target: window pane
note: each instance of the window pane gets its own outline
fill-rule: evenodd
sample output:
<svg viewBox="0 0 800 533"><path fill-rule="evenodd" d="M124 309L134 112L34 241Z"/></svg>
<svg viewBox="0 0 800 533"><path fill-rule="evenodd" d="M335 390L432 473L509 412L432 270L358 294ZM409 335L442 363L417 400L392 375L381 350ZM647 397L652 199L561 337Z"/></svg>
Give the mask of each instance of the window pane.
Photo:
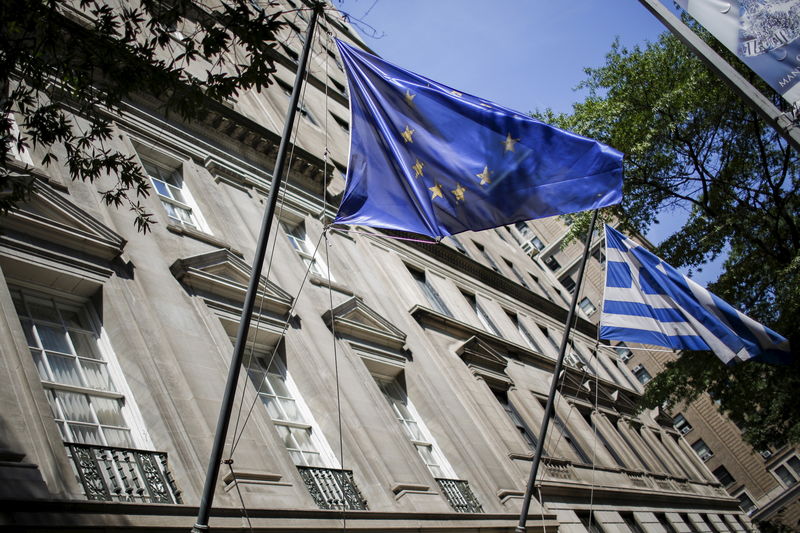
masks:
<svg viewBox="0 0 800 533"><path fill-rule="evenodd" d="M285 378L284 377L273 372L267 373L267 379L275 395L288 398L292 396L285 382Z"/></svg>
<svg viewBox="0 0 800 533"><path fill-rule="evenodd" d="M782 465L775 469L775 472L780 479L785 485L790 486L794 485L798 481L794 477L785 466Z"/></svg>
<svg viewBox="0 0 800 533"><path fill-rule="evenodd" d="M88 322L84 312L75 309L59 306L59 311L60 309L62 319L67 326L88 330L93 329Z"/></svg>
<svg viewBox="0 0 800 533"><path fill-rule="evenodd" d="M286 448L295 449L299 449L298 445L296 444L288 427L276 424L275 426L280 437L283 443Z"/></svg>
<svg viewBox="0 0 800 533"><path fill-rule="evenodd" d="M62 329L57 329L47 326L37 324L36 329L43 346L47 350L51 350L66 353L72 353L66 337L66 332Z"/></svg>
<svg viewBox="0 0 800 533"><path fill-rule="evenodd" d="M106 438L108 445L111 446L130 448L134 447L131 436L130 431L112 428L103 428L103 432Z"/></svg>
<svg viewBox="0 0 800 533"><path fill-rule="evenodd" d="M167 184L159 180L151 178L151 181L157 193L163 196L170 197L170 193L168 189Z"/></svg>
<svg viewBox="0 0 800 533"><path fill-rule="evenodd" d="M268 413L272 419L277 419L281 420L285 418L279 406L275 397L264 394L261 394L260 397L267 409Z"/></svg>
<svg viewBox="0 0 800 533"><path fill-rule="evenodd" d="M291 428L291 432L299 449L309 452L315 452L316 450L311 440L311 429L295 428Z"/></svg>
<svg viewBox="0 0 800 533"><path fill-rule="evenodd" d="M304 422L302 415L299 410L297 402L292 399L279 399L278 401L282 409L284 414L285 420L296 422Z"/></svg>
<svg viewBox="0 0 800 533"><path fill-rule="evenodd" d="M94 423L92 416L88 400L86 395L62 391L53 391L60 401L65 416L69 421L87 422Z"/></svg>
<svg viewBox="0 0 800 533"><path fill-rule="evenodd" d="M170 192L170 196L174 199L182 203L186 203L185 199L180 188L173 185L168 185L169 190Z"/></svg>
<svg viewBox="0 0 800 533"><path fill-rule="evenodd" d="M74 424L69 424L69 428L73 436L74 441L78 443L101 445L103 444L97 427Z"/></svg>
<svg viewBox="0 0 800 533"><path fill-rule="evenodd" d="M61 321L56 311L50 303L44 300L29 298L27 300L28 308L33 318L57 323Z"/></svg>
<svg viewBox="0 0 800 533"><path fill-rule="evenodd" d="M110 376L108 373L107 366L103 363L98 363L87 361L83 361L82 366L87 383L85 384L89 387L102 390L115 390Z"/></svg>
<svg viewBox="0 0 800 533"><path fill-rule="evenodd" d="M77 369L77 360L73 357L62 356L48 352L48 360L53 374L52 378L54 382L79 386L84 386Z"/></svg>
<svg viewBox="0 0 800 533"><path fill-rule="evenodd" d="M76 354L83 357L100 360L102 359L97 349L97 341L94 335L72 331L70 331L69 336L71 340Z"/></svg>
<svg viewBox="0 0 800 533"><path fill-rule="evenodd" d="M38 342L37 342L33 333L33 324L28 320L22 320L21 323L29 347L39 347Z"/></svg>
<svg viewBox="0 0 800 533"><path fill-rule="evenodd" d="M306 464L310 466L321 467L325 466L323 462L319 453L313 452L303 452L302 456Z"/></svg>
<svg viewBox="0 0 800 533"><path fill-rule="evenodd" d="M48 374L44 361L44 358L42 354L39 350L32 349L31 352L38 372L42 380L50 381L51 379Z"/></svg>
<svg viewBox="0 0 800 533"><path fill-rule="evenodd" d="M419 441L420 440L427 440L424 439L417 423L413 421L406 421L404 425L411 439Z"/></svg>
<svg viewBox="0 0 800 533"><path fill-rule="evenodd" d="M797 456L792 456L787 462L788 466L794 471L794 473L800 476L800 458L799 460Z"/></svg>
<svg viewBox="0 0 800 533"><path fill-rule="evenodd" d="M121 406L119 400L104 398L93 397L92 401L98 421L104 425L111 425L125 427L126 425L125 421L121 413Z"/></svg>

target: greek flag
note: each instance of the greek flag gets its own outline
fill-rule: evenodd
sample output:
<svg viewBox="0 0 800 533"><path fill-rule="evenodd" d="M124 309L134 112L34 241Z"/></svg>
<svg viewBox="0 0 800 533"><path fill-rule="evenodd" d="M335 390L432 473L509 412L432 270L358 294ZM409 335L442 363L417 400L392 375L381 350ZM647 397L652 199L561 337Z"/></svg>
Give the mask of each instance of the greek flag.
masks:
<svg viewBox="0 0 800 533"><path fill-rule="evenodd" d="M789 343L785 338L746 316L675 269L634 241L606 225L607 267L603 309L600 325L600 338L641 343L676 349L699 350L711 350L727 365L753 358L775 364L790 364Z"/></svg>

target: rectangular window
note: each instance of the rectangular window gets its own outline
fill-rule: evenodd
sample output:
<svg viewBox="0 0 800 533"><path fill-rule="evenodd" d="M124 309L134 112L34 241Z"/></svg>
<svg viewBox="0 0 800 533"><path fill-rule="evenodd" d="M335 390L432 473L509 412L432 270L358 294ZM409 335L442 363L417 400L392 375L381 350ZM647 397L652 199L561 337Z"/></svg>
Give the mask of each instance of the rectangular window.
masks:
<svg viewBox="0 0 800 533"><path fill-rule="evenodd" d="M486 261L489 267L496 272L500 274L500 269L490 254L486 251L484 246L474 241L473 243Z"/></svg>
<svg viewBox="0 0 800 533"><path fill-rule="evenodd" d="M655 517L664 529L666 533L678 533L674 526L669 522L665 513L654 513Z"/></svg>
<svg viewBox="0 0 800 533"><path fill-rule="evenodd" d="M636 520L633 513L620 513L621 517L632 533L645 533L643 529Z"/></svg>
<svg viewBox="0 0 800 533"><path fill-rule="evenodd" d="M553 413L552 420L557 438L556 436L556 441L559 437L563 439L584 464L591 464L591 460L578 443L571 432L556 413ZM542 408L546 410L546 401L536 397Z"/></svg>
<svg viewBox="0 0 800 533"><path fill-rule="evenodd" d="M696 526L687 513L680 513L680 516L682 520L687 526L690 532L691 533L700 533Z"/></svg>
<svg viewBox="0 0 800 533"><path fill-rule="evenodd" d="M561 266L553 254L542 259L545 265L552 271L557 271Z"/></svg>
<svg viewBox="0 0 800 533"><path fill-rule="evenodd" d="M709 517L705 514L701 514L700 516L710 532L715 533L720 533L718 528L710 521Z"/></svg>
<svg viewBox="0 0 800 533"><path fill-rule="evenodd" d="M573 293L576 287L576 283L574 279L569 276L563 277L560 281L562 285L570 294Z"/></svg>
<svg viewBox="0 0 800 533"><path fill-rule="evenodd" d="M792 456L787 460L785 464L787 464L794 473L795 475L800 476L800 459L796 456Z"/></svg>
<svg viewBox="0 0 800 533"><path fill-rule="evenodd" d="M499 330L491 319L489 315L477 300L476 295L462 292L462 294L474 311L486 331L498 336L500 336L500 332Z"/></svg>
<svg viewBox="0 0 800 533"><path fill-rule="evenodd" d="M435 478L454 478L455 476L451 467L444 457L441 451L411 403L404 389L396 380L390 381L379 380L376 376L376 381L408 438L415 447L421 458Z"/></svg>
<svg viewBox="0 0 800 533"><path fill-rule="evenodd" d="M748 516L752 515L755 510L757 510L757 507L753 501L746 492L743 492L736 496L735 496L739 501L739 506Z"/></svg>
<svg viewBox="0 0 800 533"><path fill-rule="evenodd" d="M532 232L526 222L522 221L514 223L514 225L517 230L523 239L527 240L532 236Z"/></svg>
<svg viewBox="0 0 800 533"><path fill-rule="evenodd" d="M327 442L323 439L309 410L302 399L281 358L272 354L256 350L253 359L254 363L248 369L248 374L280 437L295 465L306 466L325 467L327 462L323 457L322 450L328 450Z"/></svg>
<svg viewBox="0 0 800 533"><path fill-rule="evenodd" d="M653 378L643 365L639 364L632 371L640 383L644 385Z"/></svg>
<svg viewBox="0 0 800 533"><path fill-rule="evenodd" d="M781 483L787 487L790 487L797 483L797 480L794 476L785 465L781 465L773 470L774 475L781 481Z"/></svg>
<svg viewBox="0 0 800 533"><path fill-rule="evenodd" d="M693 428L688 422L682 414L677 414L672 421L673 427L683 435L684 435L691 431Z"/></svg>
<svg viewBox="0 0 800 533"><path fill-rule="evenodd" d="M451 235L452 236L449 236L450 241L458 252L468 257L470 257L468 252L466 249L460 242L457 238Z"/></svg>
<svg viewBox="0 0 800 533"><path fill-rule="evenodd" d="M435 289L430 283L425 272L407 266L410 273L430 304L438 311L445 315L452 316L451 312Z"/></svg>
<svg viewBox="0 0 800 533"><path fill-rule="evenodd" d="M702 439L699 439L691 445L694 450L698 455L704 462L709 460L714 454Z"/></svg>
<svg viewBox="0 0 800 533"><path fill-rule="evenodd" d="M724 487L728 487L735 483L735 479L730 473L724 466L720 466L713 470L713 474L717 479Z"/></svg>
<svg viewBox="0 0 800 533"><path fill-rule="evenodd" d="M633 357L633 353L630 349L626 347L624 343L620 343L613 347L615 351L622 362L626 362Z"/></svg>
<svg viewBox="0 0 800 533"><path fill-rule="evenodd" d="M201 228L197 215L193 200L185 185L183 177L178 168L169 168L142 158L142 165L154 188L162 205L171 221L175 223L208 232L206 228Z"/></svg>
<svg viewBox="0 0 800 533"><path fill-rule="evenodd" d="M605 263L606 259L605 253L603 252L602 248L599 248L592 253L592 257L593 257L602 265Z"/></svg>
<svg viewBox="0 0 800 533"><path fill-rule="evenodd" d="M601 526L597 520L596 514L591 512L585 511L576 511L576 515L577 515L581 523L587 531L589 533L605 533L604 529Z"/></svg>
<svg viewBox="0 0 800 533"><path fill-rule="evenodd" d="M520 416L509 399L507 393L493 390L493 392L498 401L506 412L508 416L528 445L531 450L535 450L538 441L533 432Z"/></svg>
<svg viewBox="0 0 800 533"><path fill-rule="evenodd" d="M331 282L336 280L327 267L323 259L317 252L316 247L309 238L306 232L304 223L303 222L291 226L283 222L284 231L292 246L301 258L306 267L312 273L326 279L330 278Z"/></svg>
<svg viewBox="0 0 800 533"><path fill-rule="evenodd" d="M617 465L623 468L628 468L624 461L611 444L597 425L591 415L591 412L580 411L589 426L593 429L594 433L599 439L601 443L611 456Z"/></svg>
<svg viewBox="0 0 800 533"><path fill-rule="evenodd" d="M591 301L588 297L584 297L578 304L578 305L588 317L595 313L597 309L595 305Z"/></svg>
<svg viewBox="0 0 800 533"><path fill-rule="evenodd" d="M521 271L517 268L515 264L507 259L504 258L504 262L514 275L519 283L524 287L529 289L530 287L526 281Z"/></svg>
<svg viewBox="0 0 800 533"><path fill-rule="evenodd" d="M64 441L78 443L131 448L135 447L130 427L125 415L126 398L118 384L114 382L109 371L109 361L104 353L91 308L56 298L20 289L11 289L11 295L54 417Z"/></svg>
<svg viewBox="0 0 800 533"><path fill-rule="evenodd" d="M526 327L521 322L517 314L510 311L505 312L527 345L532 349L540 353L542 352L540 347Z"/></svg>

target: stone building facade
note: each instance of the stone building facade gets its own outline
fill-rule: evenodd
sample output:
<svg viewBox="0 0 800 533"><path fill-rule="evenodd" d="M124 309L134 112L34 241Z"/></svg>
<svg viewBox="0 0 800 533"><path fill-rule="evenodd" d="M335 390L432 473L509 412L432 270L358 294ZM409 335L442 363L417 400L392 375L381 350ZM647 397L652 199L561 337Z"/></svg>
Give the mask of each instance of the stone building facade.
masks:
<svg viewBox="0 0 800 533"><path fill-rule="evenodd" d="M567 292L556 275L520 247L516 237L561 224L551 220L459 236L440 244L415 242L366 228L330 229L348 153L346 81L327 33L364 46L347 23L328 11L315 47L296 139L250 334L236 411L211 517L211 528L274 531L514 531L566 315ZM226 105L210 102L204 122L188 124L158 114L156 100L143 96L128 104L116 125L115 148L138 159L154 186L145 206L159 221L150 234L137 233L128 213L104 206L96 191L105 185L71 181L62 167L42 165L40 152L22 153L11 165L37 182L37 194L0 223L0 524L18 530L188 530L194 521L269 182L297 55L305 28L304 7L284 0L290 12L276 84ZM633 413L640 383L612 349L598 345L590 307L584 305L573 335L568 367L560 377L556 408L528 524L528 531L597 532L743 532L752 524L668 419L657 413ZM600 283L601 260L588 273L590 285Z"/></svg>

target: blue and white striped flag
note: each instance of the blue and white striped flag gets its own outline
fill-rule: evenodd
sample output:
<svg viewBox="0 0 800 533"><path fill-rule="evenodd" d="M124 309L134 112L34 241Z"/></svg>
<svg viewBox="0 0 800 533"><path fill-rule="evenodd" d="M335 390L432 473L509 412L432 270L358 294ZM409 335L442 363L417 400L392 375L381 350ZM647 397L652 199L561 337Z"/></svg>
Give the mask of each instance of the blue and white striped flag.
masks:
<svg viewBox="0 0 800 533"><path fill-rule="evenodd" d="M748 317L682 274L637 243L606 225L607 272L602 316L600 322L600 338L641 343L676 349L699 350L712 350L726 365L754 358L768 363L786 364L790 362L789 343L785 338Z"/></svg>

